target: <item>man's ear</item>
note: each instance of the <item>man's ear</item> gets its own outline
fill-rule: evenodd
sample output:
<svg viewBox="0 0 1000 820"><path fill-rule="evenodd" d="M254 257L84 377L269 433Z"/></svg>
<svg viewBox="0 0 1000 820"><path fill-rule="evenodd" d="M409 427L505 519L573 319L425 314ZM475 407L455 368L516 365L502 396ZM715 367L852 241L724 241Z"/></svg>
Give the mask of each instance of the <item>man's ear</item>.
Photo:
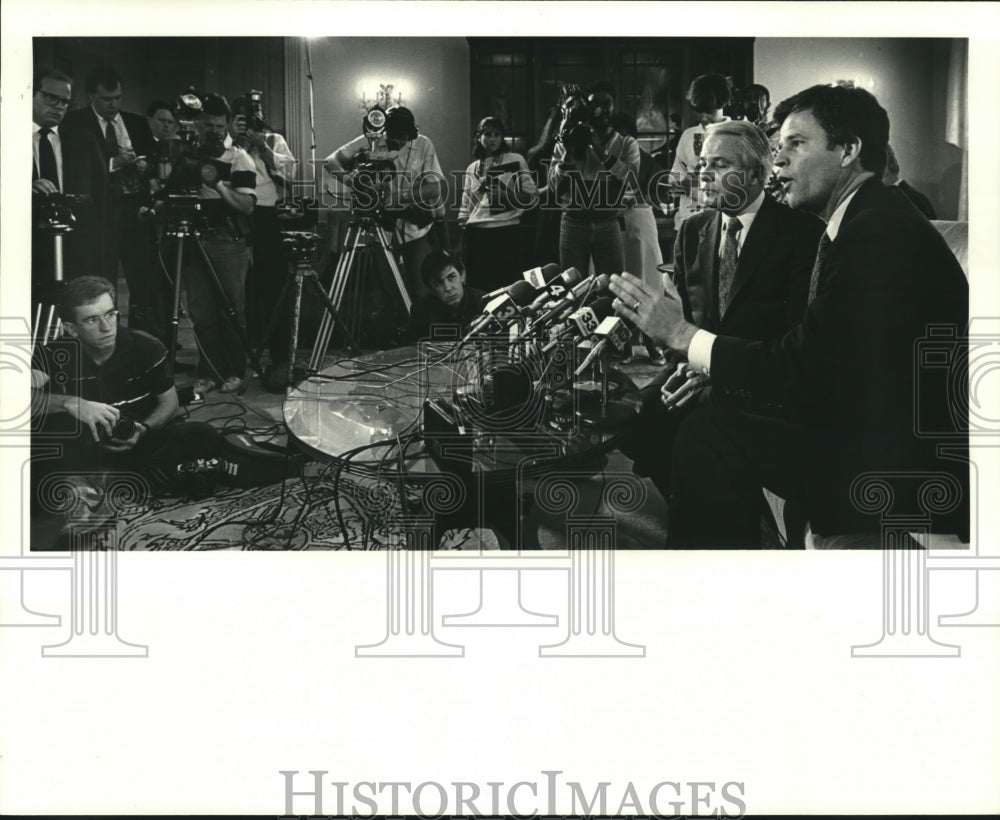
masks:
<svg viewBox="0 0 1000 820"><path fill-rule="evenodd" d="M63 327L69 335L74 338L78 338L78 333L77 329L73 323L63 322Z"/></svg>
<svg viewBox="0 0 1000 820"><path fill-rule="evenodd" d="M860 164L860 156L862 145L861 139L857 137L853 137L842 145L842 156L841 163L842 167L847 167L856 161Z"/></svg>

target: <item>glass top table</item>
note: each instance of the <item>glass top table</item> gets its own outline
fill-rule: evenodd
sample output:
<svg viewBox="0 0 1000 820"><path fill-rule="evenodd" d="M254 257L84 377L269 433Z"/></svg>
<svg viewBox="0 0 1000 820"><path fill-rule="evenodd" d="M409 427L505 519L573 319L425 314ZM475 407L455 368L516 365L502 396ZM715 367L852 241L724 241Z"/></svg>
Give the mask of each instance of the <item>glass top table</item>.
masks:
<svg viewBox="0 0 1000 820"><path fill-rule="evenodd" d="M376 470L385 478L403 471L409 479L442 472L439 464L451 445L460 449L474 472L482 472L488 480L509 480L513 474L530 475L585 461L613 447L623 427L576 413L582 402L595 405L599 385L578 382L573 388L551 390L551 363L531 365L505 350L483 353L482 349L462 349L454 342L425 342L418 345L371 353L352 359L342 359L302 382L288 394L282 409L289 435L308 453L330 462L350 458L351 466ZM459 430L432 436L424 413L428 401L458 424ZM427 447L406 446L419 437L445 443L432 456Z"/></svg>

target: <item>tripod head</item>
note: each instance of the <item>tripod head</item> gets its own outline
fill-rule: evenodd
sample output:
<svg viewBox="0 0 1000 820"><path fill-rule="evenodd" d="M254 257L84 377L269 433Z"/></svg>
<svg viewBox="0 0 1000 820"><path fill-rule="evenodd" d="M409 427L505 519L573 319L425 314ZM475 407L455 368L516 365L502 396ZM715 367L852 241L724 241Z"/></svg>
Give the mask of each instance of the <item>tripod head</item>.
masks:
<svg viewBox="0 0 1000 820"><path fill-rule="evenodd" d="M201 211L201 201L197 194L189 193L168 193L160 200L165 218L165 234L174 237L196 237L200 235L204 217Z"/></svg>
<svg viewBox="0 0 1000 820"><path fill-rule="evenodd" d="M74 209L77 205L90 201L89 195L78 195L56 192L51 194L35 196L35 201L37 209L38 219L37 224L39 229L46 230L59 235L68 233L75 229L76 217Z"/></svg>
<svg viewBox="0 0 1000 820"><path fill-rule="evenodd" d="M283 252L291 262L299 263L309 261L315 253L319 244L319 235L314 233L298 231L281 231Z"/></svg>

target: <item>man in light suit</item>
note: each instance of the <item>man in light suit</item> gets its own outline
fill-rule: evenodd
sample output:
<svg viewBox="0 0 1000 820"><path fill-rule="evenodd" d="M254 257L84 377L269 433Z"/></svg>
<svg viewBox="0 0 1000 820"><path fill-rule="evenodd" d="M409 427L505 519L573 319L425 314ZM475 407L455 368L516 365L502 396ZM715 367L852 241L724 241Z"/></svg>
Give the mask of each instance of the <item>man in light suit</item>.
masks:
<svg viewBox="0 0 1000 820"><path fill-rule="evenodd" d="M801 321L806 305L809 280L823 224L815 215L796 211L771 199L763 190L771 168L771 151L767 137L757 125L744 121L727 121L709 126L702 150L702 189L713 209L696 213L685 221L675 242L673 282L679 292L686 320L709 331L755 339L769 339L781 335ZM634 449L637 473L650 476L664 497L668 495L671 452L678 425L688 413L664 407L660 393L672 372L670 368L643 391L644 407ZM724 384L721 390L729 402L741 401ZM683 357L673 356L679 370L686 368ZM689 411L695 407L693 392L685 405ZM696 398L702 403L711 400L709 391Z"/></svg>
<svg viewBox="0 0 1000 820"><path fill-rule="evenodd" d="M52 232L45 227L50 221L44 216L49 197L58 193L87 197L73 206L74 228L63 238L64 278L93 274L99 269L100 235L98 216L102 211L104 176L99 148L92 137L67 129L63 123L65 113L72 100L72 82L68 75L49 67L37 67L34 74L32 105L33 109L32 222L32 271L33 301L51 303L56 299L52 289L54 278L54 245Z"/></svg>
<svg viewBox="0 0 1000 820"><path fill-rule="evenodd" d="M722 384L762 408L757 414L719 405L702 405L681 424L673 458L668 546L682 548L737 548L758 546L761 486L805 505L813 533L822 537L881 531L879 516L861 511L851 502L850 487L858 476L871 471L907 474L949 471L958 482L964 502L951 515L931 520L930 531L961 532L968 529L968 467L938 458L936 435L968 434L967 403L943 390L920 398L921 429L917 429L918 343L933 325L948 325L964 335L968 319L968 286L962 269L938 232L901 196L881 184L889 133L888 115L869 92L856 88L816 85L783 102L774 113L782 128L775 162L789 206L817 214L828 221L810 281L810 300L802 323L779 339L757 342L702 330L685 319L679 293L647 293L641 282L627 275L611 279L617 310L670 349L686 354L694 367L710 374L715 392ZM789 419L766 413L768 403L784 403L792 413Z"/></svg>
<svg viewBox="0 0 1000 820"><path fill-rule="evenodd" d="M154 265L152 226L139 218L139 209L150 204L148 175L155 162L155 143L146 117L121 110L122 86L121 78L113 68L100 64L89 73L85 81L90 106L66 114L65 126L91 135L101 148L106 167L106 206L101 267L102 275L113 282L117 282L119 263L123 269L129 293L129 328L147 331L157 337L163 337L160 275Z"/></svg>

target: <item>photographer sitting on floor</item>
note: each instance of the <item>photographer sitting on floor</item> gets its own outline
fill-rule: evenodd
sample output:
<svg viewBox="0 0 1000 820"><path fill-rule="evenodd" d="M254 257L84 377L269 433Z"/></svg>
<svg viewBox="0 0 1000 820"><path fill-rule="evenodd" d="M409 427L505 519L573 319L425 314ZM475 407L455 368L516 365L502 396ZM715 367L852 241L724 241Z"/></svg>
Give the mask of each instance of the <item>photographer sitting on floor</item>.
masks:
<svg viewBox="0 0 1000 820"><path fill-rule="evenodd" d="M437 327L444 331L449 328L461 335L465 334L473 320L479 315L482 309L483 293L477 289L466 286L466 275L459 260L442 251L433 251L423 259L421 267L421 279L429 292L414 304L405 338L406 343L415 343L423 339L433 338Z"/></svg>
<svg viewBox="0 0 1000 820"><path fill-rule="evenodd" d="M72 473L139 472L149 479L155 490L165 490L180 463L213 456L218 446L219 434L210 424L174 418L178 408L177 393L167 371L166 350L159 341L145 333L120 326L111 283L101 277L85 276L70 281L62 288L57 307L66 335L49 345L36 350L32 376L32 391L43 394L32 404L40 409L33 422L33 445L62 445L61 458L40 459L32 475L36 487L44 476L55 471Z"/></svg>

